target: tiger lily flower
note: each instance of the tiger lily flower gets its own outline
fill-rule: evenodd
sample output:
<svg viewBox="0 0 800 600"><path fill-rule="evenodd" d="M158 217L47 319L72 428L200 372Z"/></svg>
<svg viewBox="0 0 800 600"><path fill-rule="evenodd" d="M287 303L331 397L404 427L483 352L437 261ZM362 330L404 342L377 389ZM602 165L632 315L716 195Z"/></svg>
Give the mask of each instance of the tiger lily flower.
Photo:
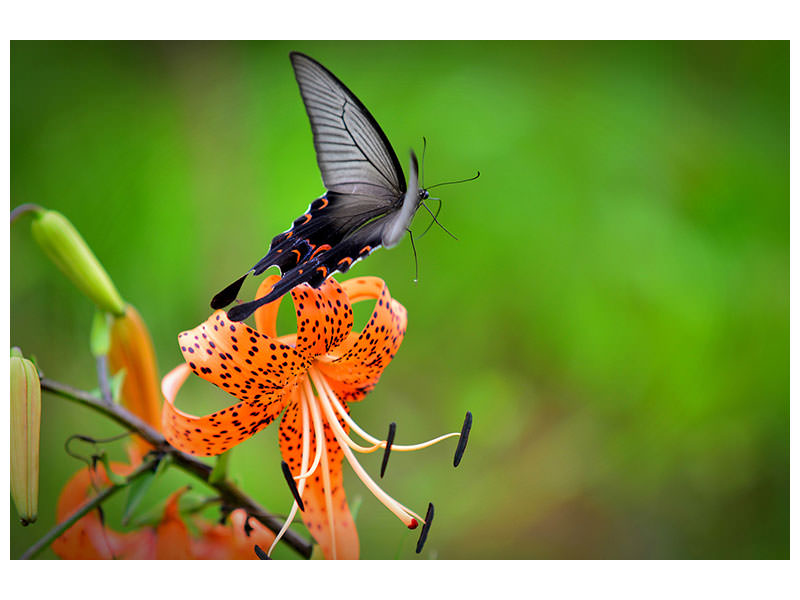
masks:
<svg viewBox="0 0 800 600"><path fill-rule="evenodd" d="M249 518L243 508L232 511L226 524L214 523L195 517L195 523L199 536L191 535L179 511L178 502L186 487L173 493L167 501L158 525L124 533L115 531L105 525L96 511L89 512L52 543L52 549L61 559L255 559L253 545L270 545L276 536L255 519ZM111 484L103 466L99 464L96 469L82 468L70 479L61 492L57 506L57 522L63 521L99 488ZM118 475L129 475L135 467L122 463L111 463L112 471Z"/></svg>
<svg viewBox="0 0 800 600"><path fill-rule="evenodd" d="M451 437L462 436L459 445L461 453L467 436L455 432L415 445L393 445L393 426L386 440L376 438L360 428L350 416L350 405L365 398L397 351L406 332L407 316L405 308L390 296L387 286L380 278L362 277L339 283L330 277L317 290L305 284L295 287L291 293L297 317L297 333L278 337L275 325L280 299L258 308L255 313L256 329L228 320L224 311L218 310L199 326L179 335L179 345L187 363L179 366L162 379L162 391L166 400L163 408L162 429L169 443L187 453L206 456L221 454L267 426L285 410L278 432L284 471L295 499L284 527L270 549L270 553L300 508L305 525L319 544L326 558L355 559L359 554L359 542L342 483L342 459L346 459L366 487L411 530L422 524L424 538L433 512L430 506L427 520L386 493L359 463L354 453L372 453L384 448L384 469L389 447L395 451L414 451ZM206 416L192 416L175 407L175 396L191 371L235 396L240 402ZM362 331L354 333L352 303L372 299L377 300L371 317ZM280 278L274 275L264 279L255 297L264 297ZM368 443L364 447L350 438L351 429Z"/></svg>

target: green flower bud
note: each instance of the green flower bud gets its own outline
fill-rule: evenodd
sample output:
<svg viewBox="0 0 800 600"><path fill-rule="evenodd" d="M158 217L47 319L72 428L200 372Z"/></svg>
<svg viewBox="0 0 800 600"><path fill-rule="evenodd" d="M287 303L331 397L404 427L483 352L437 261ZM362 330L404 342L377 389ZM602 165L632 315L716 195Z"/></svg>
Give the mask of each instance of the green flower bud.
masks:
<svg viewBox="0 0 800 600"><path fill-rule="evenodd" d="M42 210L37 212L32 225L33 237L48 256L76 286L102 310L121 317L125 311L125 305L107 273L79 233L65 216L54 210Z"/></svg>
<svg viewBox="0 0 800 600"><path fill-rule="evenodd" d="M11 416L10 420L11 456L11 492L23 526L36 521L38 510L39 444L40 440L41 399L41 388L37 371L32 362L22 357L20 352L14 349L10 361Z"/></svg>

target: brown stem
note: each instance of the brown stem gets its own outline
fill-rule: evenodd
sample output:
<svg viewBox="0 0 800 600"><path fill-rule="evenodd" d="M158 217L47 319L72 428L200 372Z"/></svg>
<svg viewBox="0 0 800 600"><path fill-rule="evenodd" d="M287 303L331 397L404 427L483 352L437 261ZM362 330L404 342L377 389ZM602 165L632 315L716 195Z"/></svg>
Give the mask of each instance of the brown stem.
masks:
<svg viewBox="0 0 800 600"><path fill-rule="evenodd" d="M173 463L185 471L197 477L218 491L228 505L242 508L272 531L277 534L283 526L283 521L270 513L228 479L212 483L209 482L212 467L195 458L176 449L170 445L161 433L118 404L107 405L95 395L43 377L41 381L42 389L62 397L79 403L100 413L139 435L159 452L170 455ZM289 528L281 539L304 558L310 558L313 544Z"/></svg>

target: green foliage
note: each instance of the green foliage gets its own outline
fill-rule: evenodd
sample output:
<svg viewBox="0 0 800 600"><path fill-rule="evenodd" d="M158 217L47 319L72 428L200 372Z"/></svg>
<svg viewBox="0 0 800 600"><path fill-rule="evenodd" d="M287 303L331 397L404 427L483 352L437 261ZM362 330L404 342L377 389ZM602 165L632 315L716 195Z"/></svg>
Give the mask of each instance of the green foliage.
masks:
<svg viewBox="0 0 800 600"><path fill-rule="evenodd" d="M126 300L138 307L152 332L162 375L181 360L175 336L208 317L210 297L263 255L273 235L283 231L322 190L307 121L287 57L291 49L307 52L334 71L369 107L401 156L427 136L426 184L483 174L476 182L435 189L444 204L439 218L459 241L434 228L417 243L421 279L414 285L414 262L407 239L392 251L380 250L351 271L383 277L410 313L407 338L374 392L352 410L363 427L381 436L390 420L398 422L398 445L458 430L466 409L476 418L462 466L452 470L453 445L393 455L385 489L419 512L433 500L437 516L425 549L443 558L787 558L789 550L789 219L789 44L784 42L624 43L308 43L75 43L13 42L11 48L11 207L29 201L62 212L78 228ZM88 390L96 386L93 358L85 349L93 308L36 248L25 225L11 230L11 343L35 353L46 375ZM79 407L46 400L42 430L40 510L38 524L21 532L12 513L12 557L52 525L58 491L80 464L63 454L63 440L73 432L103 436L119 430ZM273 426L237 448L228 471L275 513L290 510ZM363 556L390 559L408 532L344 469L349 497L366 496L357 516ZM189 383L178 405L198 414L230 402L214 386ZM365 458L365 467L377 475L381 456ZM420 233L428 224L421 210L412 228ZM414 558L413 543L404 544L402 558Z"/></svg>

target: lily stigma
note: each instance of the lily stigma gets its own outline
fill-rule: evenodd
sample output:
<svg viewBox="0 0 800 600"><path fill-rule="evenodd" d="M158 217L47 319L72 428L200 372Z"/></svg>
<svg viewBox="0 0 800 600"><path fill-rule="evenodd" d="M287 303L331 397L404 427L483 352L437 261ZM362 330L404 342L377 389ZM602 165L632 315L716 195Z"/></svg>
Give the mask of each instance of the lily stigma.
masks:
<svg viewBox="0 0 800 600"><path fill-rule="evenodd" d="M291 291L297 319L297 333L281 336L276 333L276 319L281 298L255 311L256 330L240 322L231 322L222 310L215 311L204 323L178 336L185 363L175 368L161 382L165 400L162 417L163 431L168 441L183 452L204 456L218 455L256 434L284 412L278 429L283 471L295 499L282 529L268 550L258 549L259 556L268 557L300 509L304 523L327 559L358 559L359 541L342 484L342 460L346 460L371 493L410 529L423 525L417 552L421 551L434 512L431 504L424 518L385 492L359 463L355 453L368 454L383 450L382 477L390 451L416 451L453 437L459 437L454 466L461 460L473 418L468 412L462 431L445 434L426 442L410 445L394 445L394 423L384 440L365 432L350 416L350 404L361 400L372 390L399 347L406 332L407 316L405 308L391 297L384 281L374 277L360 277L340 283L330 277L317 290L304 283ZM235 396L240 402L205 416L192 416L175 407L176 394L191 371ZM353 302L376 300L374 309L363 331L353 332ZM274 274L263 281L255 297L265 296L280 278ZM367 443L359 444L350 437L353 431Z"/></svg>

